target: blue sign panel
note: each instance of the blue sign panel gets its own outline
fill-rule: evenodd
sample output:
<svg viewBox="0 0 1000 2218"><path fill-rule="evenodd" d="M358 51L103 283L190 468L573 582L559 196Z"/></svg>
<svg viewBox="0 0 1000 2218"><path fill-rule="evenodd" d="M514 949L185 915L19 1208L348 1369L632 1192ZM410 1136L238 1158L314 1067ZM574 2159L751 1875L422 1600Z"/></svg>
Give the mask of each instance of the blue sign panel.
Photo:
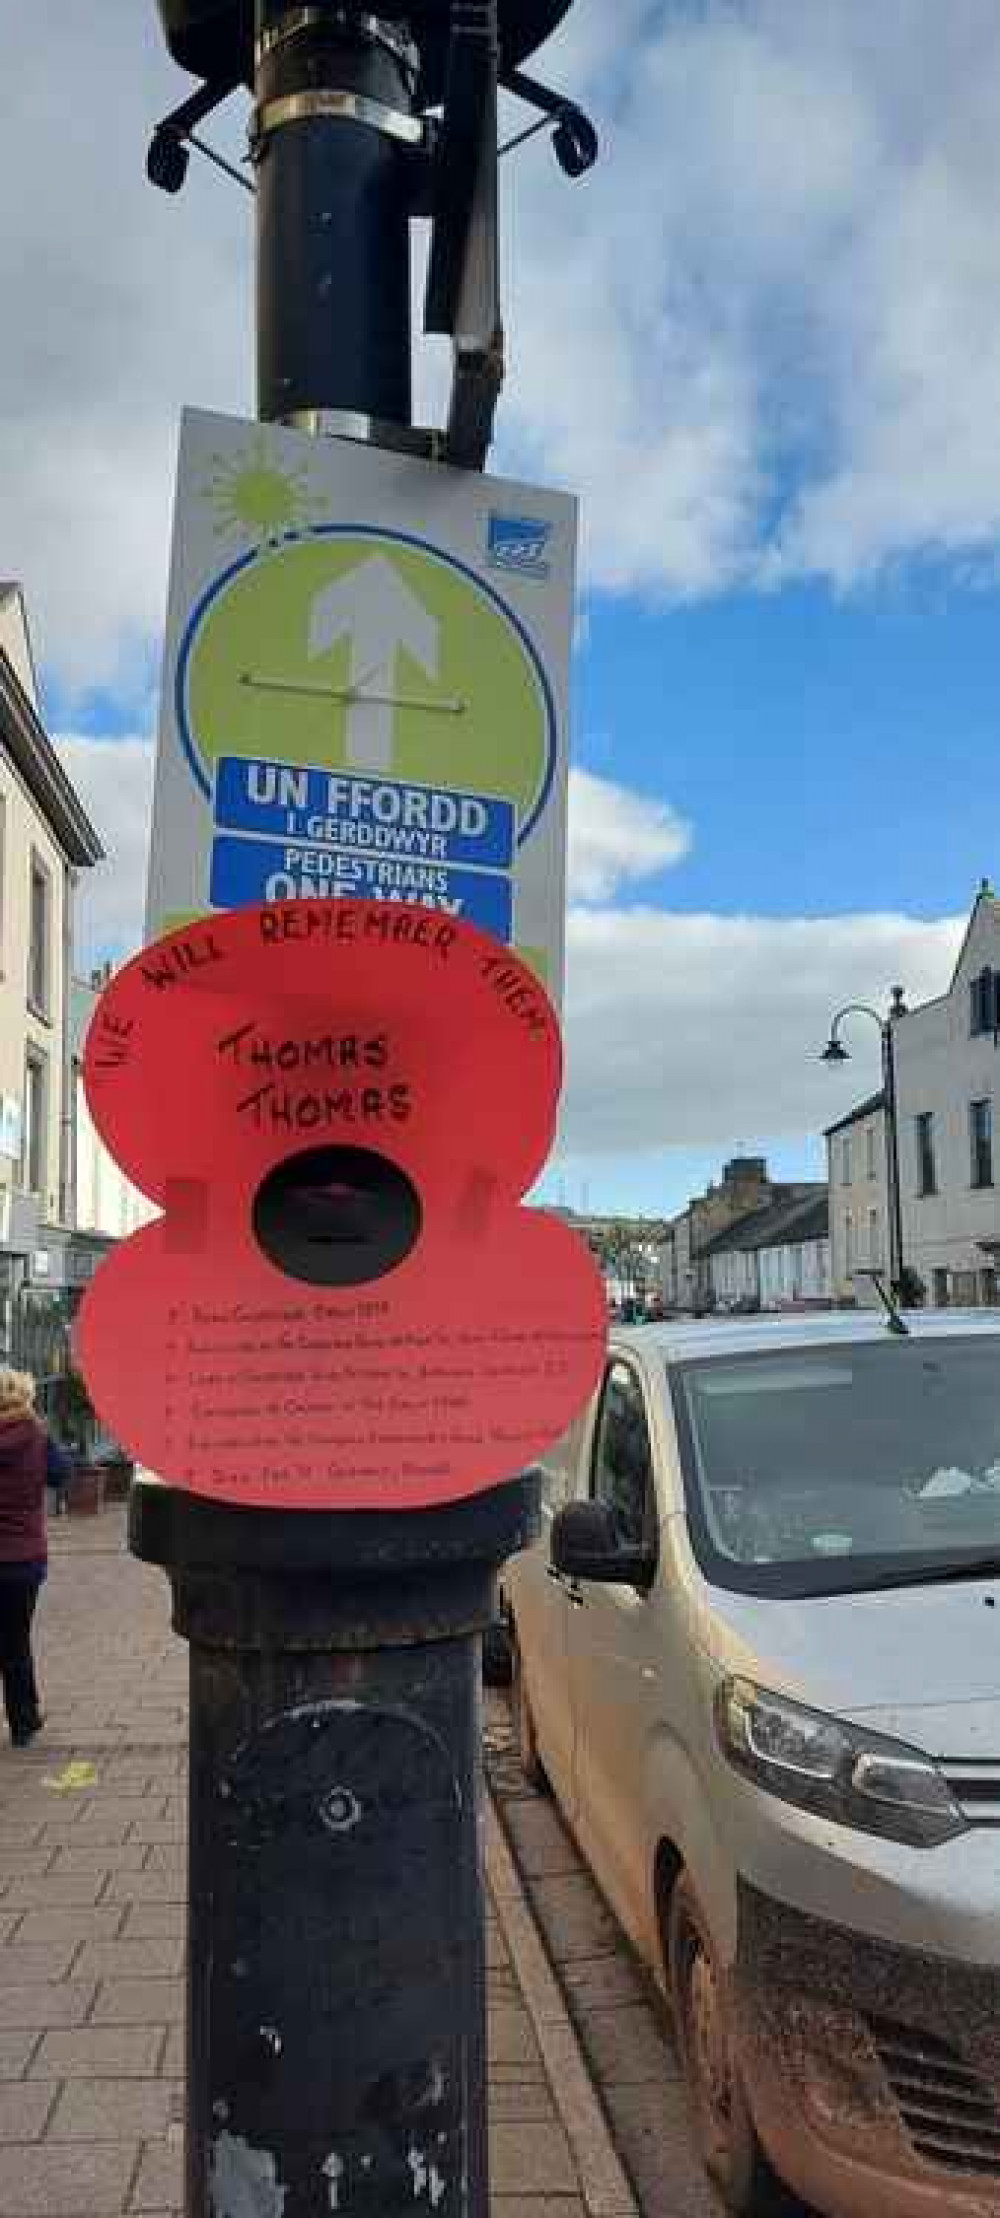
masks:
<svg viewBox="0 0 1000 2218"><path fill-rule="evenodd" d="M510 877L491 872L455 869L434 863L381 855L344 853L332 849L221 835L213 841L210 898L214 906L227 908L265 900L338 897L381 898L432 907L474 923L508 945L512 938L512 894Z"/></svg>
<svg viewBox="0 0 1000 2218"><path fill-rule="evenodd" d="M218 761L215 796L215 821L217 829L271 836L317 846L422 863L508 869L513 866L516 832L513 802L470 792L458 792L347 770L335 771L262 759L225 756Z"/></svg>

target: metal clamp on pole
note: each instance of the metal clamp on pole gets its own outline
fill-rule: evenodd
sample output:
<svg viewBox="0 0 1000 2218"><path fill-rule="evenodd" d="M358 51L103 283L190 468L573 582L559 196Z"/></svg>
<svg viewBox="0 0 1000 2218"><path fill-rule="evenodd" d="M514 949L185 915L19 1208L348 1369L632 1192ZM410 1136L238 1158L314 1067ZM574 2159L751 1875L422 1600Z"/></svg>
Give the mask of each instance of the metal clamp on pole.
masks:
<svg viewBox="0 0 1000 2218"><path fill-rule="evenodd" d="M257 179L258 413L265 419L301 424L325 409L408 427L411 420L409 222L419 185L427 129L414 107L418 57L407 38L375 17L336 6L286 7L258 0L255 95L251 148Z"/></svg>

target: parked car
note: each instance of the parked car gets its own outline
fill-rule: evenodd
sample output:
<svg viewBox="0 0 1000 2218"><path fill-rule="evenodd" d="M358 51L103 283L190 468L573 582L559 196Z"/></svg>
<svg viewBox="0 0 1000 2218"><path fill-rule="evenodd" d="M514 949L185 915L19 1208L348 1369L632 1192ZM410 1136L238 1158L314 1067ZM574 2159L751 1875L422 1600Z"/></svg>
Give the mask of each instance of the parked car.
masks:
<svg viewBox="0 0 1000 2218"><path fill-rule="evenodd" d="M746 2217L781 2207L780 2180L829 2218L982 2218L1000 2212L1000 1319L988 1313L923 1312L894 1329L877 1313L656 1326L614 1334L601 1391L545 1464L543 1538L503 1572L514 1646L514 1704L523 1766L548 1779L612 1908L668 1995L705 2163L729 2209Z"/></svg>

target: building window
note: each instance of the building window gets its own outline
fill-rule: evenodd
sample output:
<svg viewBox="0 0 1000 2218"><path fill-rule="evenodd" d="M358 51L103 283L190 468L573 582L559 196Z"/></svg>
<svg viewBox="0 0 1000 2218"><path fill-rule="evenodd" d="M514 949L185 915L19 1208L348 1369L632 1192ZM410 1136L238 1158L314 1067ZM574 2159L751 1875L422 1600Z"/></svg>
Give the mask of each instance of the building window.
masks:
<svg viewBox="0 0 1000 2218"><path fill-rule="evenodd" d="M918 1115L915 1120L917 1151L917 1190L919 1195L924 1197L936 1194L937 1187L934 1141L934 1121L932 1112L925 1112Z"/></svg>
<svg viewBox="0 0 1000 2218"><path fill-rule="evenodd" d="M969 1112L971 1171L971 1183L974 1188L991 1187L993 1183L992 1166L992 1130L991 1103L989 1099L971 1102Z"/></svg>
<svg viewBox="0 0 1000 2218"><path fill-rule="evenodd" d="M48 871L37 856L32 853L30 879L29 930L27 997L30 1008L46 1019L49 1014L50 946L51 920L51 884Z"/></svg>
<svg viewBox="0 0 1000 2218"><path fill-rule="evenodd" d="M852 1178L851 1157L851 1142L849 1137L844 1137L842 1144L842 1183L846 1186L850 1186Z"/></svg>
<svg viewBox="0 0 1000 2218"><path fill-rule="evenodd" d="M936 1307L944 1307L949 1305L949 1275L946 1268L935 1268L932 1275L933 1287L933 1299Z"/></svg>
<svg viewBox="0 0 1000 2218"><path fill-rule="evenodd" d="M846 1273L849 1277L853 1272L855 1259L854 1252L854 1224L853 1217L849 1211L845 1217L845 1261Z"/></svg>
<svg viewBox="0 0 1000 2218"><path fill-rule="evenodd" d="M872 1209L869 1213L869 1261L872 1268L877 1269L881 1268L882 1259L881 1250L881 1234L879 1213L877 1209Z"/></svg>
<svg viewBox="0 0 1000 2218"><path fill-rule="evenodd" d="M997 976L989 967L985 967L970 983L970 1033L975 1036L996 1031L998 1023L998 1009Z"/></svg>
<svg viewBox="0 0 1000 2218"><path fill-rule="evenodd" d="M869 1181L873 1181L876 1177L876 1134L874 1126L868 1126L866 1133L866 1168Z"/></svg>
<svg viewBox="0 0 1000 2218"><path fill-rule="evenodd" d="M30 1048L26 1057L23 1132L22 1177L26 1188L33 1193L41 1194L46 1186L47 1148L47 1079L45 1057Z"/></svg>

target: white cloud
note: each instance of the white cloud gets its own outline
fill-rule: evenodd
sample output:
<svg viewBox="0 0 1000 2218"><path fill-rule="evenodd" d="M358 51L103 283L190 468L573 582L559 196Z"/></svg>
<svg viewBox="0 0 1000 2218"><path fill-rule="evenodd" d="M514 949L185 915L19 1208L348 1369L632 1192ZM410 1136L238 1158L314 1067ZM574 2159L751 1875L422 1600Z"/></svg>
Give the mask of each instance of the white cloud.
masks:
<svg viewBox="0 0 1000 2218"><path fill-rule="evenodd" d="M571 901L606 903L627 883L645 879L683 860L691 845L691 828L668 804L643 797L607 779L581 769L570 772L568 884Z"/></svg>
<svg viewBox="0 0 1000 2218"><path fill-rule="evenodd" d="M509 445L584 491L585 576L605 587L684 596L819 573L846 587L902 555L991 550L1000 524L1000 229L1000 18L993 0L877 0L684 0L632 12L646 39L631 48L627 79L600 45L598 0L568 18L558 74L591 94L605 128L605 163L581 185L563 187L540 142L518 169L511 334L512 382L504 418Z"/></svg>
<svg viewBox="0 0 1000 2218"><path fill-rule="evenodd" d="M818 1060L835 1010L849 1001L864 1000L886 1007L890 985L902 982L912 1004L938 994L947 985L966 920L950 918L928 922L888 913L804 919L671 914L661 909L576 909L570 911L568 930L567 1081L561 1131L562 1152L570 1156L654 1154L670 1147L721 1148L743 1136L815 1134L878 1082L878 1035L863 1019L847 1035L852 1062L836 1074Z"/></svg>
<svg viewBox="0 0 1000 2218"><path fill-rule="evenodd" d="M185 193L175 201L147 186L144 151L152 124L181 96L184 82L168 64L150 1L103 0L99 10L54 0L33 0L30 11L4 11L4 74L17 96L7 101L0 161L0 287L6 316L0 362L0 482L4 486L0 571L24 580L39 653L70 687L132 680L134 654L163 624L171 499L179 409L187 398L239 412L250 396L251 202L194 156Z"/></svg>
<svg viewBox="0 0 1000 2218"><path fill-rule="evenodd" d="M129 954L141 943L154 757L151 742L135 735L111 739L62 733L54 739L64 765L97 829L107 860L81 876L77 900L76 933L76 967L87 972L95 963Z"/></svg>
<svg viewBox="0 0 1000 2218"><path fill-rule="evenodd" d="M585 580L608 588L684 596L820 572L846 586L896 558L929 550L991 558L1000 520L1000 10L988 0L670 0L578 0L538 68L592 104L604 136L603 162L575 185L556 170L544 136L503 165L510 370L497 462L575 484L584 496ZM1 573L24 575L43 659L71 686L113 681L162 622L175 431L182 401L241 412L251 394L251 231L249 199L194 157L184 195L174 201L146 186L141 165L148 128L188 84L167 64L152 5L103 0L99 10L35 0L5 21L4 74L15 87L0 149L0 287L7 317L0 369ZM210 132L239 153L243 114L238 100ZM443 348L424 349L420 393L440 392Z"/></svg>
<svg viewBox="0 0 1000 2218"><path fill-rule="evenodd" d="M855 1055L844 1071L833 1073L818 1060L833 1010L851 1000L886 1006L889 986L900 981L914 1004L945 989L966 920L924 921L888 913L800 919L676 914L655 906L595 906L638 878L680 859L688 833L668 809L582 771L573 778L573 893L568 919L567 1078L560 1142L563 1155L641 1157L675 1147L723 1148L742 1136L814 1134L878 1081L878 1041L873 1027L860 1023L847 1036ZM78 964L130 954L141 938L153 761L153 747L140 737L113 740L68 734L57 741L63 760L103 838L110 861L84 878L79 898Z"/></svg>

